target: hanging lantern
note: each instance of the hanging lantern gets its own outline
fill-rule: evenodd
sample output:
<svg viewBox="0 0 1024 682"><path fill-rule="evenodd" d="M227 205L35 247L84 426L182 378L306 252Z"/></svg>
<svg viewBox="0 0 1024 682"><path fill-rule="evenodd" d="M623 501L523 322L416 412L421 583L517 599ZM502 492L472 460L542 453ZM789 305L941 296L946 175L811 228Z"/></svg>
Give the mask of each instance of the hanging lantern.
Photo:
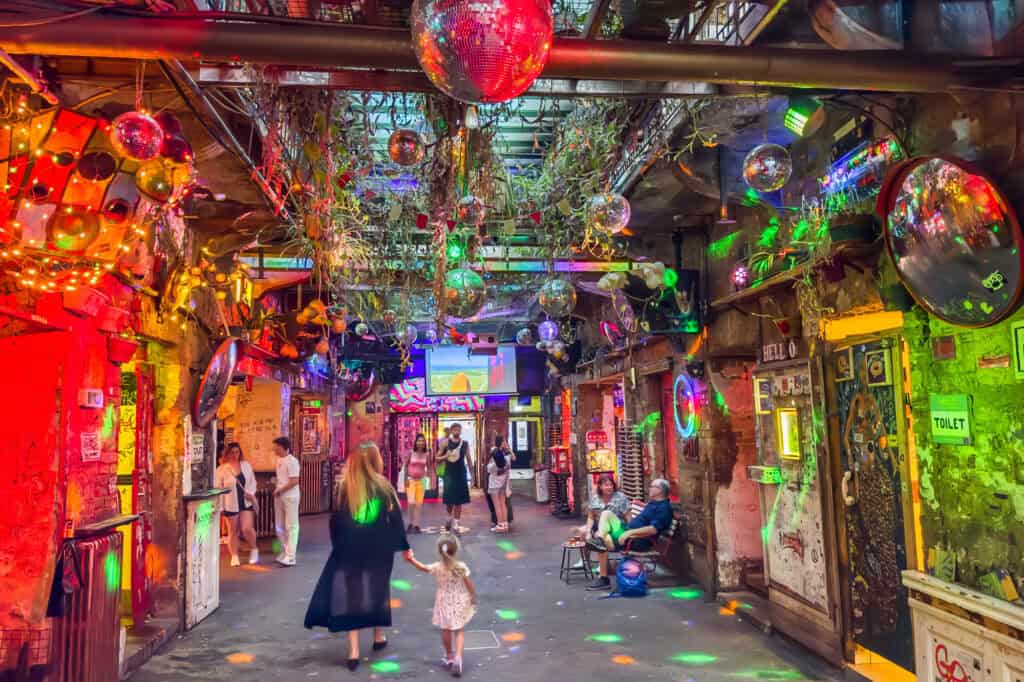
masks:
<svg viewBox="0 0 1024 682"><path fill-rule="evenodd" d="M81 207L69 207L55 212L50 221L47 230L47 241L55 249L65 252L81 252L96 240L100 232L100 224L99 217L96 213Z"/></svg>
<svg viewBox="0 0 1024 682"><path fill-rule="evenodd" d="M529 328L523 328L518 331L515 337L517 344L524 346L532 346L535 342L532 332Z"/></svg>
<svg viewBox="0 0 1024 682"><path fill-rule="evenodd" d="M743 162L743 176L746 183L752 188L760 192L771 192L781 189L789 179L792 172L792 160L787 149L779 145L771 143L766 143L757 146L748 153Z"/></svg>
<svg viewBox="0 0 1024 682"><path fill-rule="evenodd" d="M483 224L486 216L486 207L482 200L472 195L468 195L459 200L456 211L459 222L477 227Z"/></svg>
<svg viewBox="0 0 1024 682"><path fill-rule="evenodd" d="M538 298L539 305L546 314L554 318L562 318L568 316L575 308L577 301L577 293L572 283L565 279L557 278L548 281L542 286Z"/></svg>
<svg viewBox="0 0 1024 682"><path fill-rule="evenodd" d="M538 330L539 335L543 342L551 342L558 338L560 332L558 323L552 320L546 320L539 325Z"/></svg>
<svg viewBox="0 0 1024 682"><path fill-rule="evenodd" d="M436 87L450 97L467 102L502 102L518 96L528 89L544 68L553 37L553 17L551 3L546 0L413 0L410 17L414 49L421 66Z"/></svg>
<svg viewBox="0 0 1024 682"><path fill-rule="evenodd" d="M484 305L486 294L486 289L482 277L473 270L459 268L448 272L445 279L445 290L446 310L452 316L458 318L467 318L477 314Z"/></svg>
<svg viewBox="0 0 1024 682"><path fill-rule="evenodd" d="M614 235L627 227L631 214L629 202L621 195L614 193L605 193L596 195L590 199L587 208L587 225L595 231L607 235Z"/></svg>
<svg viewBox="0 0 1024 682"><path fill-rule="evenodd" d="M157 202L164 203L171 198L174 188L171 171L161 159L155 159L140 166L135 177L136 187L144 194Z"/></svg>
<svg viewBox="0 0 1024 682"><path fill-rule="evenodd" d="M388 152L392 161L401 166L412 166L418 164L425 156L425 144L420 134L414 130L404 129L398 129L391 134L388 144Z"/></svg>
<svg viewBox="0 0 1024 682"><path fill-rule="evenodd" d="M156 120L148 115L137 111L131 111L117 117L111 125L110 138L111 142L117 151L123 155L139 161L146 161L156 158L160 153L164 138L164 131Z"/></svg>

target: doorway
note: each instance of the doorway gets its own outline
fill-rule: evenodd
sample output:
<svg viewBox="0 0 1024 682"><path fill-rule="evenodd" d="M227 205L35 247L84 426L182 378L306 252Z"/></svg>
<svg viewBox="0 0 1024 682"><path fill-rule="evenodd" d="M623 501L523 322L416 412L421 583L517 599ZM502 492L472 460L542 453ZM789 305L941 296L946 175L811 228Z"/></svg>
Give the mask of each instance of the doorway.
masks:
<svg viewBox="0 0 1024 682"><path fill-rule="evenodd" d="M897 340L893 337L856 345L836 351L833 363L840 440L841 492L848 561L847 579L850 637L854 644L909 670L914 670L912 625L906 590L901 581L901 572L908 567L908 546L914 548L913 514L902 491L909 476L905 427L902 409L902 360Z"/></svg>
<svg viewBox="0 0 1024 682"><path fill-rule="evenodd" d="M514 459L512 465L513 469L525 469L532 470L535 463L539 463L541 451L542 436L541 417L517 417L509 419L508 443L514 454Z"/></svg>
<svg viewBox="0 0 1024 682"><path fill-rule="evenodd" d="M481 446L477 428L478 420L475 413L463 413L461 414L442 414L439 418L439 432L442 436L445 428L449 428L455 424L461 424L461 438L468 444L469 452L469 460L467 464L467 476L470 487L474 487L474 480L482 480L474 474L477 470L477 465L484 460L485 451L481 451Z"/></svg>

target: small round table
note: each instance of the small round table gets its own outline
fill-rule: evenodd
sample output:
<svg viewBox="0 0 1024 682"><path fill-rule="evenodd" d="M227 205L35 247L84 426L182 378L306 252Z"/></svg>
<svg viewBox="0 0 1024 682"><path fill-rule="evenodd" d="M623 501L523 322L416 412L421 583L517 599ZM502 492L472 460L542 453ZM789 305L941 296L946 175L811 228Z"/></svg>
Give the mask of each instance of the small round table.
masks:
<svg viewBox="0 0 1024 682"><path fill-rule="evenodd" d="M562 557L560 571L560 579L570 585L573 573L579 573L589 580L593 580L593 571L586 548L585 542L577 540L572 540L562 544ZM578 556L581 565L575 565L575 560Z"/></svg>

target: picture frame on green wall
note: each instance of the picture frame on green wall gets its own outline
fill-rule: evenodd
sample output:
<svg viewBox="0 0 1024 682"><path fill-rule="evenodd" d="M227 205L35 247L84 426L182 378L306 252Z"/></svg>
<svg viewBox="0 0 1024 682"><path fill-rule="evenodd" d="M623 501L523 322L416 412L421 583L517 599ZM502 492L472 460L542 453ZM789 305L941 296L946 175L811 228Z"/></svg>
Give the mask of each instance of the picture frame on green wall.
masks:
<svg viewBox="0 0 1024 682"><path fill-rule="evenodd" d="M1024 321L1018 321L1011 324L1012 354L1012 359L1015 379L1020 380L1024 379Z"/></svg>

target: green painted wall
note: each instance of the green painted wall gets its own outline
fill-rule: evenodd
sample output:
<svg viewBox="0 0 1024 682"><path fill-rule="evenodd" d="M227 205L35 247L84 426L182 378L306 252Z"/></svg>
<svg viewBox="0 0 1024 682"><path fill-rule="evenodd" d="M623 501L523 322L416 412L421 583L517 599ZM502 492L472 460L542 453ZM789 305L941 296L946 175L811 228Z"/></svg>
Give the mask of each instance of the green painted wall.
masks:
<svg viewBox="0 0 1024 682"><path fill-rule="evenodd" d="M907 316L905 331L911 354L912 410L919 463L922 524L925 551L940 544L957 552L957 582L976 588L980 576L996 568L1007 568L1018 581L1024 580L1024 382L1014 379L1011 322L1024 320L1024 310L1007 321L991 327L976 330L954 327L916 310ZM933 443L928 396L932 394L967 394L973 398L972 444L968 446ZM932 339L953 335L956 345L956 359L933 360ZM979 359L1010 356L1010 367L979 368Z"/></svg>

